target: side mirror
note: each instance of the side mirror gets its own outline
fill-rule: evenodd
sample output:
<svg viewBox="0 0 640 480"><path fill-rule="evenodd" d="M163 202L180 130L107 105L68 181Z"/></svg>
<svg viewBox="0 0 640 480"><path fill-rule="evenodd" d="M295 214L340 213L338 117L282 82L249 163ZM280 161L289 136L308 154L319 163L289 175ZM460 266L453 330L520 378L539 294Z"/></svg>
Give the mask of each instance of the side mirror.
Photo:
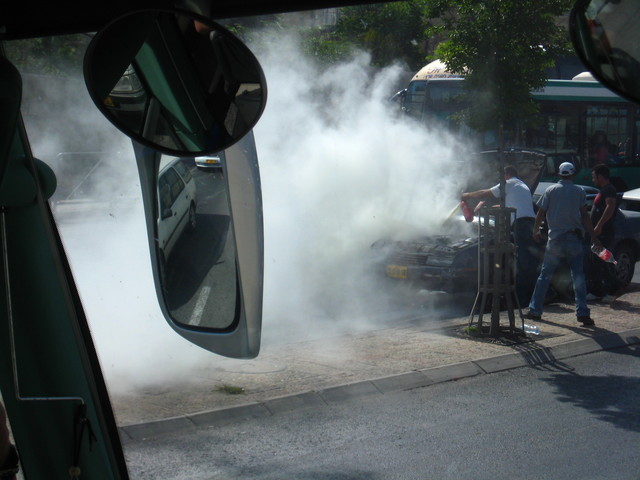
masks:
<svg viewBox="0 0 640 480"><path fill-rule="evenodd" d="M597 80L619 95L635 102L640 102L640 30L637 25L637 19L640 12L640 3L628 0L580 0L575 4L570 17L570 30L573 44L580 58Z"/></svg>
<svg viewBox="0 0 640 480"><path fill-rule="evenodd" d="M250 50L230 32L214 22L190 13L154 10L133 13L115 20L95 35L88 48L85 59L85 81L91 97L103 114L121 131L139 143L170 155L191 156L217 152L231 146L251 130L262 114L266 103L266 83L261 66Z"/></svg>

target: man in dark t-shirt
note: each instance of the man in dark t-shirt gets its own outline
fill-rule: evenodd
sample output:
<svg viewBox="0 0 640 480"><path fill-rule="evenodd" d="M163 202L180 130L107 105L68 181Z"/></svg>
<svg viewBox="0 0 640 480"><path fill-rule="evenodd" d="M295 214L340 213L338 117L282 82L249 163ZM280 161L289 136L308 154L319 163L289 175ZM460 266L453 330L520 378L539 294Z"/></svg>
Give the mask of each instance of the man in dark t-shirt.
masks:
<svg viewBox="0 0 640 480"><path fill-rule="evenodd" d="M591 212L591 218L595 234L605 248L610 249L613 243L615 232L615 221L617 209L617 191L610 181L610 171L606 165L601 164L592 167L592 181L600 190L595 199ZM601 298L606 302L614 300L618 287L615 264L605 262L592 255L593 294Z"/></svg>

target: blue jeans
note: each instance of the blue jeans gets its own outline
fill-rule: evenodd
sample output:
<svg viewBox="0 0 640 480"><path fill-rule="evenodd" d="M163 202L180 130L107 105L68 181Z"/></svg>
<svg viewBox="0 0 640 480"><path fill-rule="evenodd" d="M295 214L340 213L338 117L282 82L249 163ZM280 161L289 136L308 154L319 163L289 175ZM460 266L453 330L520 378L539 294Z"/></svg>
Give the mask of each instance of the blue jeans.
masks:
<svg viewBox="0 0 640 480"><path fill-rule="evenodd" d="M532 295L535 286L540 255L542 248L534 240L532 236L534 221L533 217L517 218L512 225L514 239L516 247L516 292L520 306L525 306L529 301Z"/></svg>
<svg viewBox="0 0 640 480"><path fill-rule="evenodd" d="M574 233L570 232L562 234L553 240L550 239L547 243L542 266L529 306L529 312L541 316L545 297L553 276L561 260L566 259L571 270L576 306L577 317L590 316L590 310L587 305L586 296L586 283L583 262L583 240Z"/></svg>

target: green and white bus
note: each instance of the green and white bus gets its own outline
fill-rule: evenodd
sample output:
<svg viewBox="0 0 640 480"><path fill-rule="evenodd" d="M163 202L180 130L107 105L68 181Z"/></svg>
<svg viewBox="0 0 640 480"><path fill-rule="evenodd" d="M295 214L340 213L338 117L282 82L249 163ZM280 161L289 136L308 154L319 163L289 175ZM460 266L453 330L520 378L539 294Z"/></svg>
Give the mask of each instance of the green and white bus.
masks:
<svg viewBox="0 0 640 480"><path fill-rule="evenodd" d="M538 115L519 126L505 126L505 147L522 147L543 151L548 154L547 165L542 180L554 181L557 166L564 161L572 161L578 170L575 182L582 184L591 185L591 167L600 162L608 165L620 191L640 187L640 167L639 136L640 107L620 97L603 86L587 73L583 73L570 80L548 80L544 88L531 92L539 107ZM435 61L426 66L415 75L406 89L397 95L404 113L425 122L439 121L455 131L468 128L459 124L455 114L465 108L465 104L460 100L463 88L464 77L450 73L442 63ZM484 150L497 147L495 135L490 132L475 135L479 142L478 147Z"/></svg>

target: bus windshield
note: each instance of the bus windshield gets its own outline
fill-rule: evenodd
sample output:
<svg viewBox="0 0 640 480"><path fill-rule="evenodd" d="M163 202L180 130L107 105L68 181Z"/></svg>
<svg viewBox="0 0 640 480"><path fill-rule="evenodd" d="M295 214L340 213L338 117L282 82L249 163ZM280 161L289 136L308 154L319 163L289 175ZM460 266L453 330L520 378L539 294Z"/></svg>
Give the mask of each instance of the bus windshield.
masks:
<svg viewBox="0 0 640 480"><path fill-rule="evenodd" d="M420 80L412 81L408 87L405 102L405 111L410 115L422 120L426 118L437 118L444 121L453 121L453 114L461 110L467 106L462 102L463 85L460 79L433 79L429 80Z"/></svg>

